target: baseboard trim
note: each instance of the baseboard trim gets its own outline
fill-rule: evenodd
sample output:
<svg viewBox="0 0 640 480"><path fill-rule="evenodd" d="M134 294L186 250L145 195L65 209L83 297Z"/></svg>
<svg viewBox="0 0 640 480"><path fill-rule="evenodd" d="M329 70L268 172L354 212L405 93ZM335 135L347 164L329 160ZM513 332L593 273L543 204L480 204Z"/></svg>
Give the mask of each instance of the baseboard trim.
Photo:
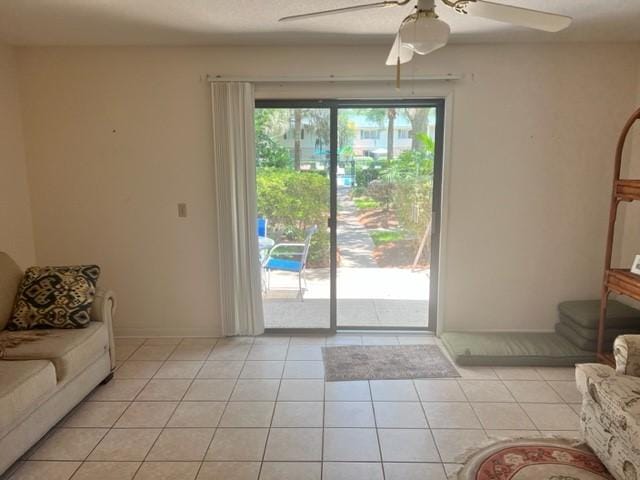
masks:
<svg viewBox="0 0 640 480"><path fill-rule="evenodd" d="M183 328L178 327L174 328L141 328L119 327L114 327L114 336L119 337L219 337L222 335L220 330L212 326L213 327L201 328L192 328L187 327Z"/></svg>

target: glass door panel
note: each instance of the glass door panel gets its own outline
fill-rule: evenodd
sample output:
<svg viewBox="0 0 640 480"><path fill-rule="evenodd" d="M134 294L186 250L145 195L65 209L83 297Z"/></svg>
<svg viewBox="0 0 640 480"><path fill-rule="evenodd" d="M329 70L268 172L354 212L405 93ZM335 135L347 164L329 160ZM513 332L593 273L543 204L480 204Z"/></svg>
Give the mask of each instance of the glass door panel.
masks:
<svg viewBox="0 0 640 480"><path fill-rule="evenodd" d="M331 255L328 221L330 214L330 108L281 108L256 108L255 113L258 231L262 266L263 303L266 329L329 329L331 325L330 305L331 279L330 271Z"/></svg>
<svg viewBox="0 0 640 480"><path fill-rule="evenodd" d="M395 106L338 108L337 226L337 328L428 328L429 309L432 223L436 126L436 106L416 108L399 104Z"/></svg>

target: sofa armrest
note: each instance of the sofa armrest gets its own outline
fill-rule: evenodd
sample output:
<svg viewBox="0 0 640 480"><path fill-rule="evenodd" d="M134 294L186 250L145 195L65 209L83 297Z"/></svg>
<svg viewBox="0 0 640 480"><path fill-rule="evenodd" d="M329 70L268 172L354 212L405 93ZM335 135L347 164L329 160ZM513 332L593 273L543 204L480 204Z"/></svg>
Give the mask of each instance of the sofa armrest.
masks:
<svg viewBox="0 0 640 480"><path fill-rule="evenodd" d="M105 289L97 288L93 304L90 313L91 321L102 322L106 324L109 335L109 349L111 360L111 364L112 370L115 369L116 356L115 355L115 344L113 330L113 316L115 313L117 304L114 292Z"/></svg>
<svg viewBox="0 0 640 480"><path fill-rule="evenodd" d="M614 355L616 363L616 371L622 374L640 377L640 335L621 335L616 338L614 344Z"/></svg>

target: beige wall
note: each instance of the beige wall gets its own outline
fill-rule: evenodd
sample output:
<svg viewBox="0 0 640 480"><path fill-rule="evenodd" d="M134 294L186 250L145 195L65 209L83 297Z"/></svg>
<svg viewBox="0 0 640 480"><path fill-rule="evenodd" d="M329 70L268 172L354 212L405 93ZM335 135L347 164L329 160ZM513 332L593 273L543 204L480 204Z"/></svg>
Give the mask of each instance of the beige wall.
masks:
<svg viewBox="0 0 640 480"><path fill-rule="evenodd" d="M9 253L23 268L32 265L35 261L33 233L28 189L20 107L20 98L14 49L0 43L0 250Z"/></svg>
<svg viewBox="0 0 640 480"><path fill-rule="evenodd" d="M20 50L19 58L36 242L39 260L45 263L98 262L103 266L103 282L116 290L121 303L115 329L122 334L215 334L220 332L216 316L215 231L209 89L203 78L206 74L256 75L335 74L360 75L394 73L383 65L385 47L242 48L29 48ZM619 127L637 95L639 46L635 45L565 45L449 46L405 68L405 73L463 73L462 81L417 86L406 80L402 95L447 95L449 106L443 255L440 311L448 329L487 330L547 330L553 327L559 300L597 297L601 275L611 171L611 155ZM391 86L337 88L318 85L260 88L261 96L398 96ZM176 202L188 202L189 218L179 219L176 213Z"/></svg>
<svg viewBox="0 0 640 480"><path fill-rule="evenodd" d="M618 235L614 256L615 262L614 266L629 268L636 254L640 254L640 205L622 203L619 212L619 225L617 231ZM625 147L622 169L622 177L640 179L640 121L637 121L630 131ZM640 107L640 66L638 72L638 82L637 95L635 101L629 103L627 110L627 117ZM621 130L627 118L619 122L618 129ZM611 160L613 164L613 154ZM640 308L640 303L636 304Z"/></svg>

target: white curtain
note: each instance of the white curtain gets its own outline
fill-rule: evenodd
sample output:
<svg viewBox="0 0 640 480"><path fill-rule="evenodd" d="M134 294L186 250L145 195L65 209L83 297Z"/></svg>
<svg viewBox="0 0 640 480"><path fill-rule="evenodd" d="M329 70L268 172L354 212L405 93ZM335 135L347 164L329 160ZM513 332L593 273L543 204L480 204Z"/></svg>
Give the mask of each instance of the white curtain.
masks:
<svg viewBox="0 0 640 480"><path fill-rule="evenodd" d="M220 311L224 336L243 335L258 335L264 332L264 325L261 294L261 267L259 259L257 230L254 121L254 94L253 85L249 83L213 82L211 86L212 94L213 135L216 195L216 207L218 250Z"/></svg>

